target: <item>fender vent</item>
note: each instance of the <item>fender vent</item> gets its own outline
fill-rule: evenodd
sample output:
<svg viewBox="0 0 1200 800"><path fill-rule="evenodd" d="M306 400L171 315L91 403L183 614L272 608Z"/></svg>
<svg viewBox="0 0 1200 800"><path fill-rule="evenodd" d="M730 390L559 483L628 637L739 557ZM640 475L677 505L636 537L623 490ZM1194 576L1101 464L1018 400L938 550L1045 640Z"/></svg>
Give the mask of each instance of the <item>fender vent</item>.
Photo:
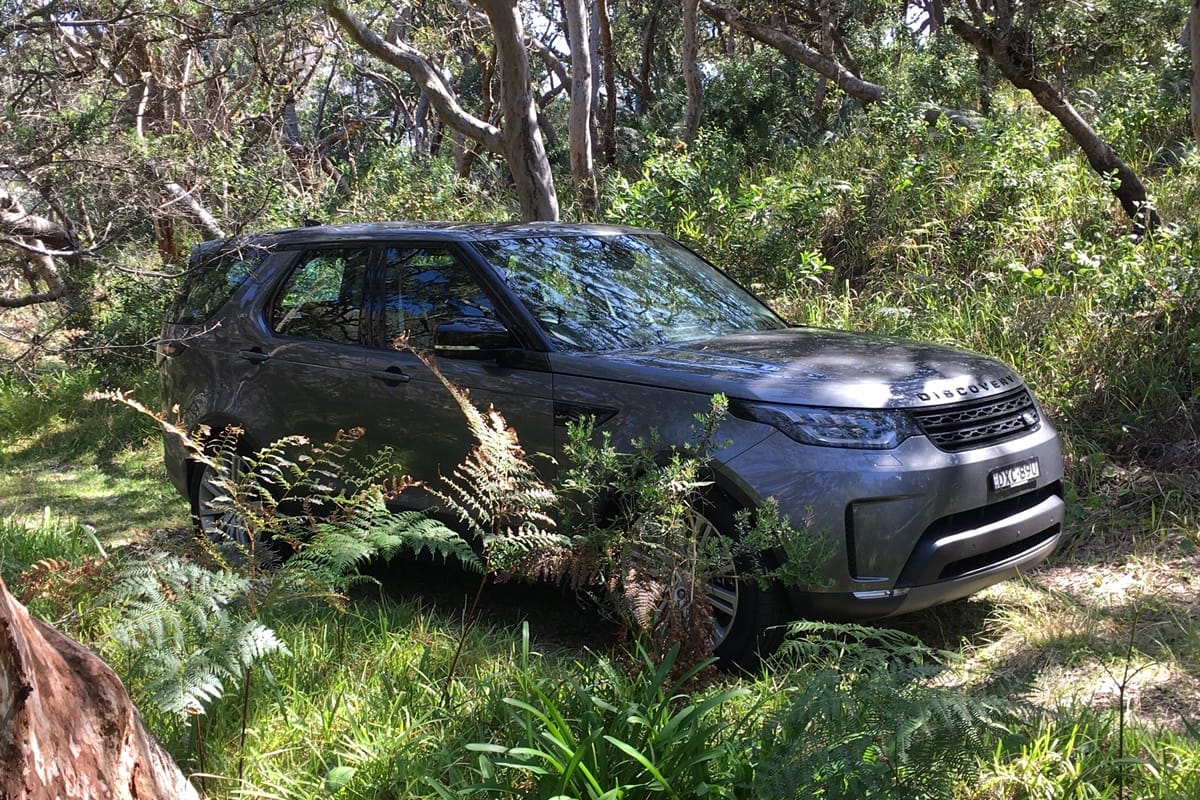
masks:
<svg viewBox="0 0 1200 800"><path fill-rule="evenodd" d="M937 447L948 452L957 452L995 444L1040 428L1039 412L1029 392L1022 388L997 398L956 405L950 407L912 412L914 417L922 430Z"/></svg>

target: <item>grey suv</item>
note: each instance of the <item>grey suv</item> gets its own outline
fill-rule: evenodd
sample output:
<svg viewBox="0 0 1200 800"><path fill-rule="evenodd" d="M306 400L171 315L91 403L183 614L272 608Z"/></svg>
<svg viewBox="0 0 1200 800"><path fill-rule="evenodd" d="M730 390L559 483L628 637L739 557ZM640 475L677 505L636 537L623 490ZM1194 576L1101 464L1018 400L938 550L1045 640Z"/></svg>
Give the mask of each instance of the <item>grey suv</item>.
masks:
<svg viewBox="0 0 1200 800"><path fill-rule="evenodd" d="M339 429L364 425L368 445L391 445L413 476L432 479L458 462L471 445L465 424L444 388L412 353L391 347L398 336L439 356L441 369L478 403L492 403L507 416L528 451L552 454L561 464L567 423L589 415L620 444L656 429L665 443L687 440L697 414L720 392L731 402L712 466L711 513L717 527L729 528L732 510L775 498L783 512L836 544L820 589L795 585L766 591L748 583L712 587L718 652L735 658L752 649L762 628L789 615L860 621L904 613L971 594L1044 559L1057 545L1064 513L1062 460L1058 436L1019 376L999 362L960 349L825 329L791 327L741 286L674 240L650 231L592 224L379 224L291 229L202 244L194 250L182 289L167 315L157 356L165 409L178 409L186 426L242 426L248 446L257 447L291 433L326 441ZM209 478L168 438L167 471L203 525L214 513Z"/></svg>

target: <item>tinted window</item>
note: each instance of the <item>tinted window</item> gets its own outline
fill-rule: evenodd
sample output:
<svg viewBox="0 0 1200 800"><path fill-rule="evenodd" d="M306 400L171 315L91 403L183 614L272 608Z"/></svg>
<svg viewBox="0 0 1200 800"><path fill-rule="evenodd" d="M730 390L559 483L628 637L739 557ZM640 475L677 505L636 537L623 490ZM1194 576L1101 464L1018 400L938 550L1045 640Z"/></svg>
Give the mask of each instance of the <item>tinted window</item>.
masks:
<svg viewBox="0 0 1200 800"><path fill-rule="evenodd" d="M384 299L385 341L389 343L407 333L409 345L419 349L432 349L432 335L438 324L451 319L465 317L494 317L493 303L468 270L448 251L436 248L391 248L386 251L384 261Z"/></svg>
<svg viewBox="0 0 1200 800"><path fill-rule="evenodd" d="M279 292L272 307L271 322L273 329L282 335L344 343L359 343L363 340L364 327L362 316L364 288L369 250L358 248L306 252Z"/></svg>
<svg viewBox="0 0 1200 800"><path fill-rule="evenodd" d="M179 292L166 314L167 322L190 324L202 322L212 315L254 271L267 255L267 251L254 247L239 247L235 249L226 248L213 254L205 253L194 263L190 264Z"/></svg>
<svg viewBox="0 0 1200 800"><path fill-rule="evenodd" d="M643 235L519 238L481 242L476 246L538 320L540 325L562 349L588 351L623 349L694 340L742 332L780 329L786 323L739 285L669 237Z"/></svg>

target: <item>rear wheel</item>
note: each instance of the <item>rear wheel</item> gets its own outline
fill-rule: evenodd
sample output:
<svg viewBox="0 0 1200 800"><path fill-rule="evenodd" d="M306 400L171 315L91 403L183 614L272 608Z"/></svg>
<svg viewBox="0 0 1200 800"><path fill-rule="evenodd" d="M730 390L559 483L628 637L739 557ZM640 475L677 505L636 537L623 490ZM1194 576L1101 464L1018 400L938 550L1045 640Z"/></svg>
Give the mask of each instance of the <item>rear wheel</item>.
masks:
<svg viewBox="0 0 1200 800"><path fill-rule="evenodd" d="M232 502L228 488L240 484L246 473L245 458L235 452L227 461L227 470L215 469L211 464L200 464L193 474L191 495L194 521L198 532L214 542L230 542L245 547L250 544L249 525L243 514L238 512L236 504Z"/></svg>
<svg viewBox="0 0 1200 800"><path fill-rule="evenodd" d="M249 557L264 565L275 565L289 552L287 548L271 540L258 528L253 519L261 510L260 506L247 491L247 484L251 476L251 468L244 453L236 451L222 458L219 454L210 453L217 465L200 463L194 471L191 483L191 499L194 524L197 533L216 545L231 562L238 563ZM240 497L235 501L232 494L236 491Z"/></svg>

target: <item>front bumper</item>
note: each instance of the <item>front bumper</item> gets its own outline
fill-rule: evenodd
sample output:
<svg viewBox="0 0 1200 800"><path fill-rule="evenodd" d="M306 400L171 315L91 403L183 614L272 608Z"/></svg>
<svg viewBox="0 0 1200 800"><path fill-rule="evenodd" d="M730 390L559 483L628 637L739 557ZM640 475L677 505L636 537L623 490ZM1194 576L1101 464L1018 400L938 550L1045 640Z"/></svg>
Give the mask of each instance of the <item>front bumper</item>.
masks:
<svg viewBox="0 0 1200 800"><path fill-rule="evenodd" d="M964 597L1043 561L1058 544L1065 514L1062 485L1063 465L1057 432L1044 420L1039 429L1012 441L972 451L950 453L939 450L923 437L913 437L891 451L868 451L804 446L776 433L725 465L731 480L750 504L773 496L802 535L828 538L833 554L821 569L815 586L788 587L796 614L834 620L870 620L901 614ZM1036 458L1041 472L1035 481L1008 491L995 491L989 478L995 471Z"/></svg>
<svg viewBox="0 0 1200 800"><path fill-rule="evenodd" d="M894 588L851 592L810 592L795 588L790 590L791 605L801 615L836 621L864 621L900 615L969 596L989 586L1015 576L1047 558L1059 543L1065 504L1060 496L1053 494L1015 518L925 541L915 549L908 563L913 571L923 571L927 576L924 583L908 584L903 575ZM960 553L966 557L958 559L952 558ZM1027 531L1034 531L1033 535L1021 535Z"/></svg>

